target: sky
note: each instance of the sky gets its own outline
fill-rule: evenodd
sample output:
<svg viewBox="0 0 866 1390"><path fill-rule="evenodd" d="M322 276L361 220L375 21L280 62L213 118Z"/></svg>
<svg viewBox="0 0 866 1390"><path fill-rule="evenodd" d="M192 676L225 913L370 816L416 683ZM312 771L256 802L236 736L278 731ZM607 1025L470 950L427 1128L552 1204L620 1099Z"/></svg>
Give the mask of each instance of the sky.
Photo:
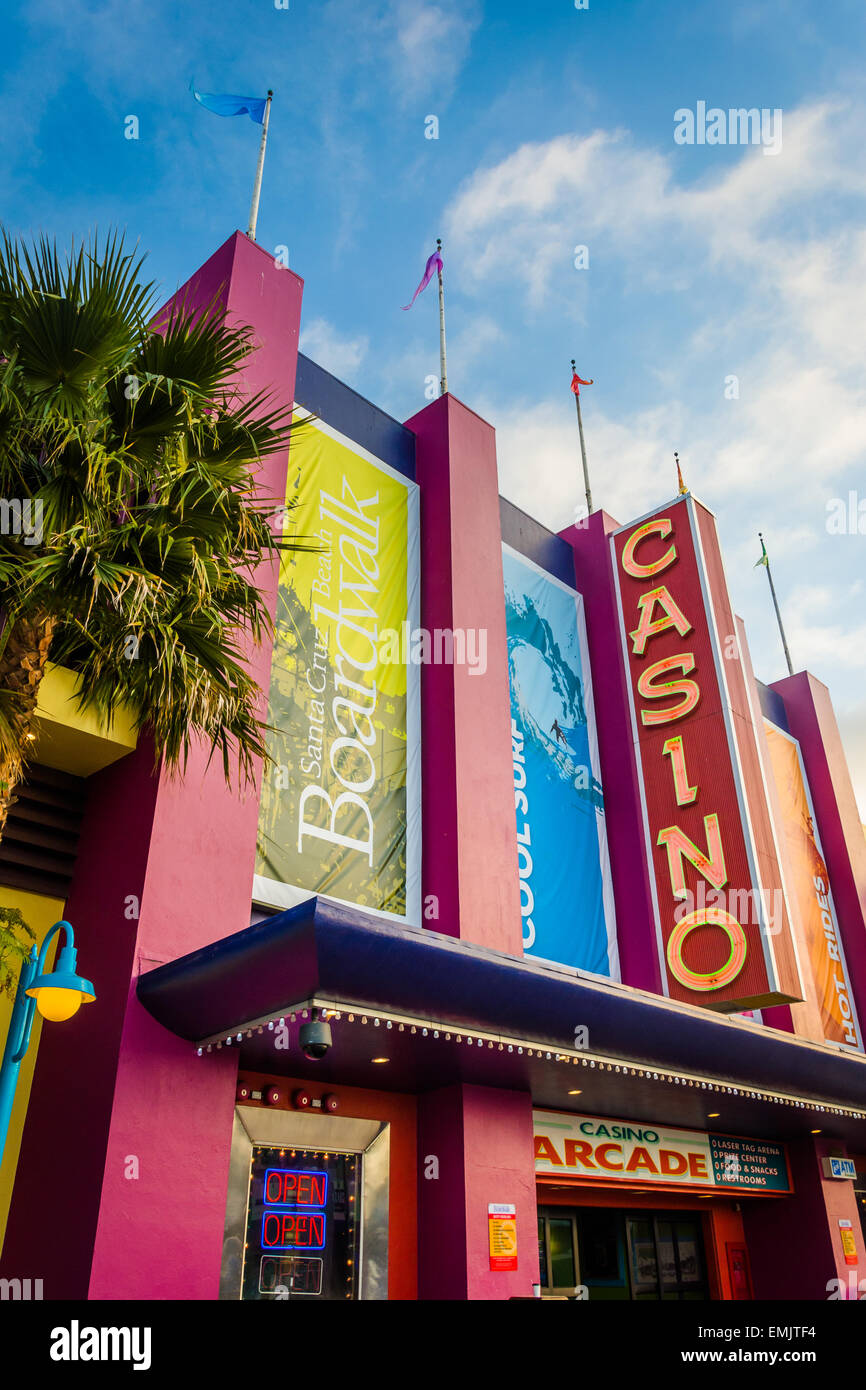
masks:
<svg viewBox="0 0 866 1390"><path fill-rule="evenodd" d="M675 494L674 449L690 489L716 513L734 606L746 622L756 675L767 682L786 673L756 533L765 535L795 670L806 668L831 688L863 821L866 811L866 108L862 85L866 16L861 0L820 6L800 0L552 0L212 0L189 6L163 0L6 0L0 21L0 219L13 235L49 234L61 243L119 226L148 256L146 271L167 296L238 227L245 230L261 129L246 118L222 119L198 107L188 90L274 96L257 238L305 279L302 349L400 420L419 410L439 369L436 283L403 313L438 235L444 240L449 389L496 426L502 493L554 530L571 523L583 494L569 362L594 383L581 396L594 500L624 523ZM768 113L757 143L740 143L727 113L743 107Z"/></svg>

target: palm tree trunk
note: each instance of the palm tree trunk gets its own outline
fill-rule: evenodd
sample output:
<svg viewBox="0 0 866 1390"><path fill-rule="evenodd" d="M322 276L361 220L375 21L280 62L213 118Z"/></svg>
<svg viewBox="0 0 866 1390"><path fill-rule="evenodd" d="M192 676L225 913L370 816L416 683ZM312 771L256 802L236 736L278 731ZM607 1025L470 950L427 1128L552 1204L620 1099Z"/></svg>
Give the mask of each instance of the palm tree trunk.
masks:
<svg viewBox="0 0 866 1390"><path fill-rule="evenodd" d="M12 620L12 626L0 657L0 697L4 702L8 736L0 742L0 840L4 831L9 809L15 799L14 793L22 778L24 769L33 741L33 724L41 685L56 624L55 617L38 613Z"/></svg>

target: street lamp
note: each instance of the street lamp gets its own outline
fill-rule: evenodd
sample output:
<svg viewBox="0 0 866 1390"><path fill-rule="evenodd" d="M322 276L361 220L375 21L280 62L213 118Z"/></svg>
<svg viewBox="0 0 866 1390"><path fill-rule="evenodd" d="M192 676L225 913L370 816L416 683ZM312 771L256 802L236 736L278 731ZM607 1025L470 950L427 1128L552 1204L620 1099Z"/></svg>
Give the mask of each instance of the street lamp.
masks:
<svg viewBox="0 0 866 1390"><path fill-rule="evenodd" d="M93 985L76 973L76 953L73 929L68 922L62 920L54 924L46 936L37 956L35 945L21 968L0 1073L0 1163L2 1161L21 1063L28 1050L36 1008L45 1020L60 1022L73 1017L83 1002L92 1002L95 998ZM63 928L67 942L62 948L54 970L45 973L45 964L49 946L53 938Z"/></svg>

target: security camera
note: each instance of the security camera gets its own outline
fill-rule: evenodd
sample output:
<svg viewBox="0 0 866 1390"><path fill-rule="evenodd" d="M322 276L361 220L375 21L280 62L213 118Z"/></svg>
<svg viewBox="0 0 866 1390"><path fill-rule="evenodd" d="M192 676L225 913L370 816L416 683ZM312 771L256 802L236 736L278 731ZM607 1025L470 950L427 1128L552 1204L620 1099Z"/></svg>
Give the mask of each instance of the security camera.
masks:
<svg viewBox="0 0 866 1390"><path fill-rule="evenodd" d="M304 1055L311 1060L321 1060L326 1054L332 1045L332 1038L331 1027L327 1022L320 1019L320 1012L319 1008L313 1008L311 1021L302 1025L299 1031L299 1044Z"/></svg>

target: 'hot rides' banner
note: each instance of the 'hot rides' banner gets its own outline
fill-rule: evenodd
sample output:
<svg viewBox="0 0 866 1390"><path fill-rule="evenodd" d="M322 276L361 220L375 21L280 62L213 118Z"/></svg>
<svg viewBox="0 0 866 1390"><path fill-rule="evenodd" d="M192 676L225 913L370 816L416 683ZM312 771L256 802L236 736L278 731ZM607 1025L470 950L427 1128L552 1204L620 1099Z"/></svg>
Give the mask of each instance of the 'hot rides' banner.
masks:
<svg viewBox="0 0 866 1390"><path fill-rule="evenodd" d="M581 596L504 545L503 558L512 725L512 748L524 949L531 955L609 977L619 979L614 906L607 847L590 674Z"/></svg>
<svg viewBox="0 0 866 1390"><path fill-rule="evenodd" d="M813 814L811 799L797 741L769 722L765 723L774 780L779 794L790 876L790 892L798 905L825 1038L829 1042L861 1051L863 1047L825 862Z"/></svg>
<svg viewBox="0 0 866 1390"><path fill-rule="evenodd" d="M316 893L404 920L420 921L420 761L418 665L380 661L380 633L419 621L417 486L320 421L297 433L290 454L286 534L314 542L316 552L285 554L281 563L268 719L274 730L267 741L274 764L266 770L261 794L255 900L283 908Z"/></svg>

